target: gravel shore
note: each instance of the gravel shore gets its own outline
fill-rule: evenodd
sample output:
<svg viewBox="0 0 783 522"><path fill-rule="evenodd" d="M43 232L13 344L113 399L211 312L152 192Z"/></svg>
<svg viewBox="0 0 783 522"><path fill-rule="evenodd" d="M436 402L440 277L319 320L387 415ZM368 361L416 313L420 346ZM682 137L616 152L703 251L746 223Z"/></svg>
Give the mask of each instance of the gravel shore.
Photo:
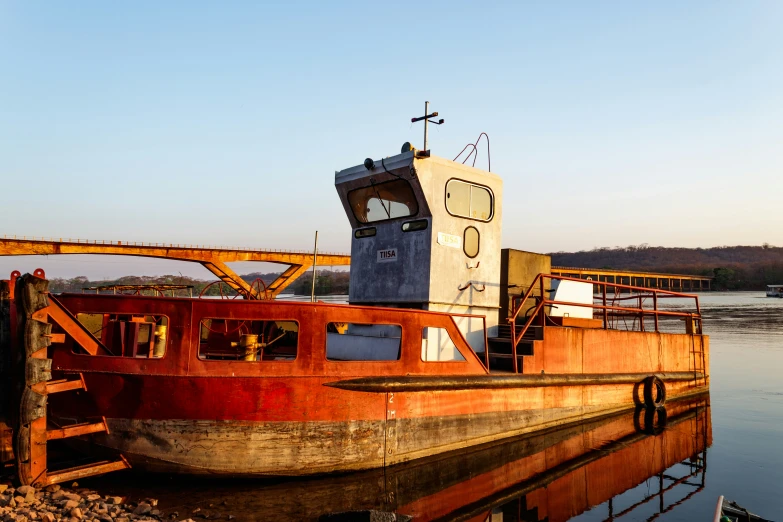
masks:
<svg viewBox="0 0 783 522"><path fill-rule="evenodd" d="M22 486L15 488L9 483L0 483L0 522L70 522L91 521L114 522L149 521L157 520L193 522L192 518L181 518L177 512L163 513L157 508L158 500L149 498L130 503L126 497L102 495L90 489L82 488L75 481L70 488L53 485L40 489L29 486ZM199 516L201 510L196 510L190 517L231 520L234 516L226 515Z"/></svg>

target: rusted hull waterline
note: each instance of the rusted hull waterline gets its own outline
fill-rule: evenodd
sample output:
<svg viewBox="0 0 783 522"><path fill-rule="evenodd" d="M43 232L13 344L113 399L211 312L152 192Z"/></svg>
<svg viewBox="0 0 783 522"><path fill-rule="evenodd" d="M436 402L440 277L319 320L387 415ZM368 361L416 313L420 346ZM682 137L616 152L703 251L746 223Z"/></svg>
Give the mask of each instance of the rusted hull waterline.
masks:
<svg viewBox="0 0 783 522"><path fill-rule="evenodd" d="M92 435L93 443L121 452L133 467L153 471L198 474L251 475L303 475L380 467L545 429L589 420L606 414L635 408L640 387L633 383L514 388L446 390L419 392L368 392L344 390L323 384L349 384L351 380L328 383L319 378L307 386L304 379L291 385L280 379L241 379L230 384L221 378L184 379L167 377L144 377L137 379L121 379L117 393L104 403L93 404L105 417L110 432ZM701 393L702 388L692 386L692 374L673 374L665 381L670 398ZM86 377L89 389L106 389L119 377L105 374ZM217 394L232 397L222 401L208 398ZM307 399L297 388L312 389ZM78 412L89 405L70 404ZM69 409L55 405L57 412Z"/></svg>

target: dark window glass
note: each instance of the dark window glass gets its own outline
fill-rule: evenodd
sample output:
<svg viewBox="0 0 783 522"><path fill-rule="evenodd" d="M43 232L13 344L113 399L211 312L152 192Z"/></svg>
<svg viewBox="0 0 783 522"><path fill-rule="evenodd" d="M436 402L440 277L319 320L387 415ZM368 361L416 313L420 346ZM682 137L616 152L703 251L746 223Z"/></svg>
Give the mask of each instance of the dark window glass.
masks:
<svg viewBox="0 0 783 522"><path fill-rule="evenodd" d="M411 221L403 223L402 228L402 232L409 232L428 229L428 222L425 218L421 220Z"/></svg>
<svg viewBox="0 0 783 522"><path fill-rule="evenodd" d="M371 237L376 235L376 227L372 227L370 228L357 229L355 232L355 237L358 238L362 238Z"/></svg>
<svg viewBox="0 0 783 522"><path fill-rule="evenodd" d="M357 220L363 223L371 223L398 218L412 216L418 213L418 207L415 195L411 186L407 181L400 179L392 181L376 184L354 190L348 193L348 201Z"/></svg>

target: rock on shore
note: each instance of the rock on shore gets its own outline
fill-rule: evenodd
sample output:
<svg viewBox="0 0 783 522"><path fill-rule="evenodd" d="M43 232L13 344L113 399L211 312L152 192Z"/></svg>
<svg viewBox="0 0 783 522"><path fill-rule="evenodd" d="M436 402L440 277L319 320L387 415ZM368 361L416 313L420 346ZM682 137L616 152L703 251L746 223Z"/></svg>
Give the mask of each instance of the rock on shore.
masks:
<svg viewBox="0 0 783 522"><path fill-rule="evenodd" d="M103 496L94 491L79 487L75 482L70 489L55 485L39 489L29 486L22 486L15 488L8 484L0 484L0 522L78 522L82 521L123 522L161 520L164 515L156 508L157 500L149 499L136 503L128 503L125 498L113 496Z"/></svg>

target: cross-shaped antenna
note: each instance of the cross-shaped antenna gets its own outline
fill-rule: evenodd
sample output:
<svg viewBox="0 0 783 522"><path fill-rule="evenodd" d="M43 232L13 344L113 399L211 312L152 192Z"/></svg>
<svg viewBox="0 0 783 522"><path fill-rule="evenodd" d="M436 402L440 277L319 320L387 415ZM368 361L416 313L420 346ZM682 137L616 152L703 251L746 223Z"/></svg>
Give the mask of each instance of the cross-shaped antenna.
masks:
<svg viewBox="0 0 783 522"><path fill-rule="evenodd" d="M411 120L412 124L413 123L424 120L424 151L428 150L428 123L439 125L443 124L446 121L443 119L436 121L429 120L429 118L433 118L438 116L438 112L429 113L429 102L425 100L425 116L413 118Z"/></svg>

